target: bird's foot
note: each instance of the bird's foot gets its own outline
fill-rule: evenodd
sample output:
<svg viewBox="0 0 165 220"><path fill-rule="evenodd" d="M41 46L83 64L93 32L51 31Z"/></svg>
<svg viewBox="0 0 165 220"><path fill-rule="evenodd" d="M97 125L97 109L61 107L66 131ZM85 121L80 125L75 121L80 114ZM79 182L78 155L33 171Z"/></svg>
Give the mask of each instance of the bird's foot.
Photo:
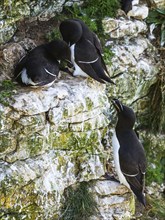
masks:
<svg viewBox="0 0 165 220"><path fill-rule="evenodd" d="M73 73L74 72L69 69L71 68L66 68L68 67L64 68L60 68L60 70L67 73L71 76L74 77Z"/></svg>
<svg viewBox="0 0 165 220"><path fill-rule="evenodd" d="M112 176L106 172L102 177L103 177L107 180L109 180L114 181L119 183L119 181L113 176Z"/></svg>

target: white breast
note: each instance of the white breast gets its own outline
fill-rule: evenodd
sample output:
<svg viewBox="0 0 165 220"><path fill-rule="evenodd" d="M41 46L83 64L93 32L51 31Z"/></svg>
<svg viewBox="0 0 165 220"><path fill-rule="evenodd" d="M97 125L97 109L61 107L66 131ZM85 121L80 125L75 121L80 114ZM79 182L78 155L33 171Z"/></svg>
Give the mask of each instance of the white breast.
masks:
<svg viewBox="0 0 165 220"><path fill-rule="evenodd" d="M71 60L74 66L75 70L73 73L73 76L79 76L88 77L88 75L76 64L75 59L75 44L74 44L70 47L71 55Z"/></svg>
<svg viewBox="0 0 165 220"><path fill-rule="evenodd" d="M25 68L20 72L22 81L25 85L33 86L31 87L36 88L40 87L42 86L38 86L38 84L42 83L41 82L35 83L31 80L32 79L28 77L26 68ZM53 80L53 81L43 86L42 87L46 87L46 88L52 85L54 82L56 78Z"/></svg>
<svg viewBox="0 0 165 220"><path fill-rule="evenodd" d="M21 72L21 78L23 83L27 85L29 85L31 80L32 79L28 78L27 72L26 68L23 68ZM34 83L34 82L33 81L33 83Z"/></svg>
<svg viewBox="0 0 165 220"><path fill-rule="evenodd" d="M112 138L113 153L115 166L117 174L119 178L120 183L121 183L128 187L129 189L130 187L126 179L122 173L121 169L120 168L119 155L119 151L120 145L116 136L116 132L114 131Z"/></svg>

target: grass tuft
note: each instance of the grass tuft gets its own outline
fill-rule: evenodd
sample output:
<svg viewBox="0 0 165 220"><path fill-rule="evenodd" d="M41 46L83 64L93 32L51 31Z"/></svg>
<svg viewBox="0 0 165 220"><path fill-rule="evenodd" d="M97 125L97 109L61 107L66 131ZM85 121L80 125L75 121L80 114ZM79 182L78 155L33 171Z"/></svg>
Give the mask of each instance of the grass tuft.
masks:
<svg viewBox="0 0 165 220"><path fill-rule="evenodd" d="M144 220L164 220L165 218L165 198L156 198L156 197L152 195L153 196L149 195L151 196L147 196L147 200L148 206L147 208L141 217L137 219Z"/></svg>
<svg viewBox="0 0 165 220"><path fill-rule="evenodd" d="M97 210L97 204L93 197L92 193L88 191L88 183L86 182L82 182L77 186L71 186L67 188L64 194L65 196L65 200L61 209L61 217L58 219L63 220L88 220L91 216L96 214Z"/></svg>

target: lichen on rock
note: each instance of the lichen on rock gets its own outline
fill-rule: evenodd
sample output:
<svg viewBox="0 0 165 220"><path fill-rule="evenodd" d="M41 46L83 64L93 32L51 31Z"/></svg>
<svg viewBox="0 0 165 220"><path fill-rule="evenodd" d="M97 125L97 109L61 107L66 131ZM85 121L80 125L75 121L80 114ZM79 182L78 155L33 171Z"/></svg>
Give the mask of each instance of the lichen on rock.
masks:
<svg viewBox="0 0 165 220"><path fill-rule="evenodd" d="M0 154L1 160L1 170L3 171L0 176L3 193L1 192L0 202L2 209L3 216L10 216L11 207L15 204L14 212L21 218L25 217L33 219L36 215L32 210L36 209L36 213L43 218L50 218L59 213L60 202L64 189L77 181L88 181L92 179L97 179L105 173L103 160L105 160L104 149L101 140L108 128L108 121L104 113L109 106L108 98L105 95L105 86L96 82L94 83L87 80L74 79L74 84L72 79L67 76L65 80L61 80L49 88L40 90L24 89L17 89L17 93L12 97L12 102L9 101L8 107L2 107L4 110L1 121L2 128L0 137L1 145L1 150ZM27 192L29 194L23 200L22 188L25 196ZM10 123L5 125L7 119ZM35 207L34 202L39 205ZM26 214L22 211L26 209Z"/></svg>
<svg viewBox="0 0 165 220"><path fill-rule="evenodd" d="M114 55L108 67L111 76L121 73L113 79L117 86L108 85L106 86L87 79L69 77L63 73L61 78L49 88L41 89L23 88L17 85L9 98L4 95L5 103L0 103L0 212L0 219L58 219L63 214L60 210L64 203L66 190L86 181L89 185L88 189L94 196L98 206L98 213L90 218L91 220L110 219L131 219L135 211L135 203L133 194L123 185L104 179L102 175L107 171L114 173L114 169L111 146L111 138L115 116L108 99L116 97L126 104L133 107L137 116L136 128L143 131L140 136L147 153L148 161L147 184L151 184L153 176L156 182L162 184L163 189L164 153L164 130L160 129L163 134L154 134L148 119L150 111L148 103L153 100L151 96L157 94L149 91L154 89L163 75L162 64L159 59L160 51L155 48L148 37L148 27L143 19L147 15L148 7L139 5L134 12L134 19L129 19L124 16L116 19L106 17L103 21L103 27L110 40L106 41L106 46L111 46ZM29 22L36 19L43 21L60 12L64 4L71 4L76 1L39 1L25 2L24 7L21 1L17 1L18 8L11 7L11 11L16 17L8 23L10 29L16 20L30 15ZM20 41L18 36L16 42L3 45L1 49L1 68L0 81L12 77L14 67L21 57L28 51L36 46L36 41L26 38ZM163 84L161 80L160 90L164 99ZM163 104L162 99L159 106L162 112ZM6 4L5 8L9 9L10 5ZM160 128L164 126L163 118ZM8 9L7 16L11 16ZM149 192L153 191L149 185ZM4 13L1 18L4 22ZM146 14L141 14L144 9ZM163 113L160 117L164 117Z"/></svg>

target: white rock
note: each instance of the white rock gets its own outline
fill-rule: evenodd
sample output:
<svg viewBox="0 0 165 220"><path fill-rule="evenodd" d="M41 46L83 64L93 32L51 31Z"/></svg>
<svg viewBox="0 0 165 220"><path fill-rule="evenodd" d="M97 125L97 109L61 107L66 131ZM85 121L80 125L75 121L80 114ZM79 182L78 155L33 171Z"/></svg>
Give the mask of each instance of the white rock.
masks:
<svg viewBox="0 0 165 220"><path fill-rule="evenodd" d="M146 33L147 31L147 26L145 22L136 20L133 21L129 20L115 19L111 18L107 18L103 20L103 26L105 33L107 33L113 38L119 38L128 36L132 38L136 36L141 33Z"/></svg>
<svg viewBox="0 0 165 220"><path fill-rule="evenodd" d="M147 6L143 5L135 5L132 7L132 11L131 9L127 14L128 17L134 17L134 18L142 20L148 17L149 9Z"/></svg>
<svg viewBox="0 0 165 220"><path fill-rule="evenodd" d="M124 186L112 181L106 180L97 180L91 185L90 189L95 196L95 198L98 204L98 210L99 214L96 215L98 216L93 216L89 219L92 220L98 220L102 219L105 220L122 219L131 219L131 217L134 213L134 208L131 203L131 202L135 201L132 193L128 191L128 189ZM122 197L118 197L118 193L123 196ZM130 199L130 201L127 200L128 196Z"/></svg>

